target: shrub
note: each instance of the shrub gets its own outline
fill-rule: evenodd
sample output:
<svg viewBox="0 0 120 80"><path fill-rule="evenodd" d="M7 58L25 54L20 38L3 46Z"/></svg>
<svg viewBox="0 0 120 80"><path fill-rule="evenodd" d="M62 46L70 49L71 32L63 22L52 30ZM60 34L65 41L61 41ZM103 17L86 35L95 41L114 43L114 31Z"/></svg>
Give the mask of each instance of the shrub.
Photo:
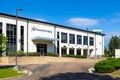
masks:
<svg viewBox="0 0 120 80"><path fill-rule="evenodd" d="M64 54L61 56L65 57L69 57L80 58L87 58L84 56L78 55L74 55L68 54L70 55Z"/></svg>
<svg viewBox="0 0 120 80"><path fill-rule="evenodd" d="M25 55L23 51L22 50L18 50L20 51L17 51L17 55L20 56L24 56Z"/></svg>
<svg viewBox="0 0 120 80"><path fill-rule="evenodd" d="M99 73L107 73L112 72L120 68L120 59L110 58L107 59L99 62L94 65L95 71Z"/></svg>
<svg viewBox="0 0 120 80"><path fill-rule="evenodd" d="M0 58L2 55L3 54L0 54Z"/></svg>
<svg viewBox="0 0 120 80"><path fill-rule="evenodd" d="M48 55L46 56L52 56L56 57L60 56L54 53L50 52L46 54Z"/></svg>
<svg viewBox="0 0 120 80"><path fill-rule="evenodd" d="M7 56L15 56L16 53L11 52L7 54L9 55Z"/></svg>
<svg viewBox="0 0 120 80"><path fill-rule="evenodd" d="M29 52L24 55L28 56L40 56L40 53L36 52Z"/></svg>

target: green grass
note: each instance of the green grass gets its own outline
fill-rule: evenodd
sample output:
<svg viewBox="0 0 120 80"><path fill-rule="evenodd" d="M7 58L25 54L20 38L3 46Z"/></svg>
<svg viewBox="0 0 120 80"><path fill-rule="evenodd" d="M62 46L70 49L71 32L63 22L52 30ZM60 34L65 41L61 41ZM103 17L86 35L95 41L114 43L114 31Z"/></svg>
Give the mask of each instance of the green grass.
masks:
<svg viewBox="0 0 120 80"><path fill-rule="evenodd" d="M23 75L23 73L18 73L14 70L12 69L14 68L0 68L0 78L6 78L18 76Z"/></svg>
<svg viewBox="0 0 120 80"><path fill-rule="evenodd" d="M116 72L111 74L114 76L119 77L120 77L120 72Z"/></svg>

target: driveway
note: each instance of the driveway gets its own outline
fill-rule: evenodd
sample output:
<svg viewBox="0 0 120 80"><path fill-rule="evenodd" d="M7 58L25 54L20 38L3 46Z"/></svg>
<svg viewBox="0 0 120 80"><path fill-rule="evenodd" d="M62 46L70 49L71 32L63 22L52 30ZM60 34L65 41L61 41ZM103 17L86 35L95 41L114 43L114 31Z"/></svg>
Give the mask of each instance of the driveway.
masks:
<svg viewBox="0 0 120 80"><path fill-rule="evenodd" d="M118 79L113 79L112 77L105 75L107 76L101 76L96 74L92 74L88 73L88 69L94 65L95 63L93 62L89 63L91 62L72 63L68 62L66 63L51 63L40 65L41 64L37 65L32 64L30 65L21 65L24 67L32 71L33 74L31 75L26 76L22 77L15 78L13 79L8 79L11 80L120 80Z"/></svg>

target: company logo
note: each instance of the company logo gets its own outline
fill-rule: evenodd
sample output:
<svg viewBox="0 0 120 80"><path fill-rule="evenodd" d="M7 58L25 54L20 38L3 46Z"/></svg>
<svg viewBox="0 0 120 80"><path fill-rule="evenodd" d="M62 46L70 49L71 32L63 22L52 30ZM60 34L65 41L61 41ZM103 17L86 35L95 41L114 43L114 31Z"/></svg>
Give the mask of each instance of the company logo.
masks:
<svg viewBox="0 0 120 80"><path fill-rule="evenodd" d="M32 27L32 30L35 31L35 27Z"/></svg>
<svg viewBox="0 0 120 80"><path fill-rule="evenodd" d="M49 30L37 29L39 28L32 27L33 32L34 31L38 31L43 32L51 33L53 32Z"/></svg>

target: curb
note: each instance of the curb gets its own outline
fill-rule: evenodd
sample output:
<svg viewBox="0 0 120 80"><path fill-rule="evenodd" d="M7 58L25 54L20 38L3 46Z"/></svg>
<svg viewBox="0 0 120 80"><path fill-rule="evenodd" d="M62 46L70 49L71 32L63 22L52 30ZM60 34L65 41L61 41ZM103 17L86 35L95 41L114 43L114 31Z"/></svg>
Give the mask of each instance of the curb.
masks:
<svg viewBox="0 0 120 80"><path fill-rule="evenodd" d="M94 73L95 69L92 67L88 69L89 74L90 73Z"/></svg>

